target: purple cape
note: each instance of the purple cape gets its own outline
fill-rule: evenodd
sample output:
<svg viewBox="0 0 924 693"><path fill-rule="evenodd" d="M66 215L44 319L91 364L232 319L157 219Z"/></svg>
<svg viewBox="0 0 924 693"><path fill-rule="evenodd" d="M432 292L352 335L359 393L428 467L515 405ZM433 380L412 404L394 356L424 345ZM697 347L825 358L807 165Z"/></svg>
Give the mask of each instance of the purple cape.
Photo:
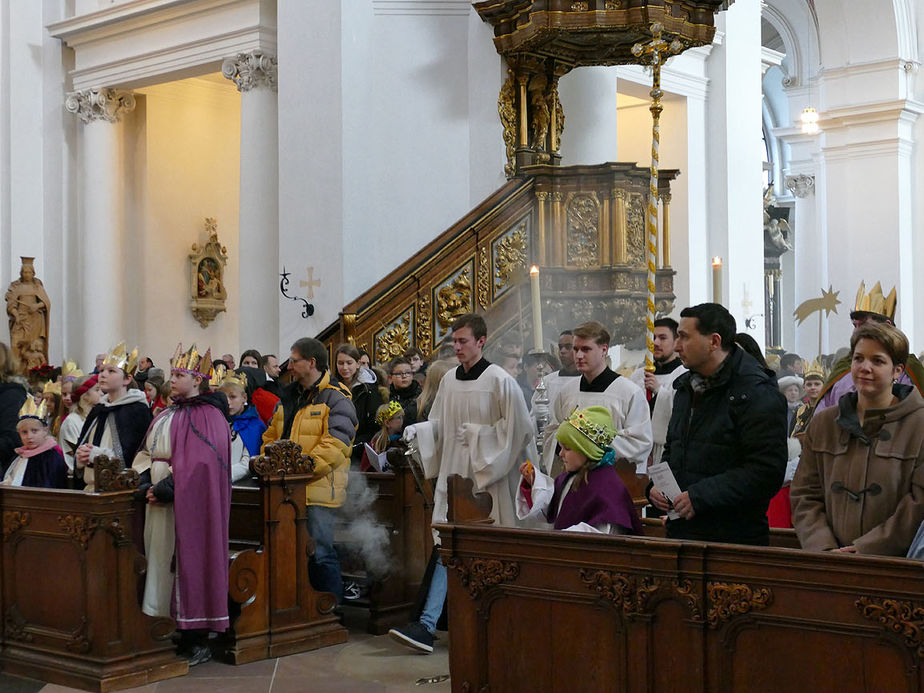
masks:
<svg viewBox="0 0 924 693"><path fill-rule="evenodd" d="M556 514L558 503L567 480L572 473L564 472L555 479L555 488L548 512L548 520L554 524L554 529L564 529L582 522L595 526L606 523L619 525L632 534L642 534L642 526L631 495L619 476L618 472L611 466L601 466L590 471L584 484L568 493L561 505L560 511Z"/></svg>
<svg viewBox="0 0 924 693"><path fill-rule="evenodd" d="M174 502L176 533L176 572L173 599L173 609L178 629L203 629L222 632L229 627L227 598L229 579L228 549L231 483L230 478L230 428L222 412L204 396L179 402L171 424L171 460L175 485Z"/></svg>

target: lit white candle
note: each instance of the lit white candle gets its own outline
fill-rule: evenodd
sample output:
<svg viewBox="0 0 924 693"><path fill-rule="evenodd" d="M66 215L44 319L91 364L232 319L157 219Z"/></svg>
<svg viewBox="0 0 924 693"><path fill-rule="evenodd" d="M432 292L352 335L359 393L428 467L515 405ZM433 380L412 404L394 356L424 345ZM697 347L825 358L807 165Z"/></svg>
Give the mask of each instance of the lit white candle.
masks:
<svg viewBox="0 0 924 693"><path fill-rule="evenodd" d="M722 259L719 255L712 258L713 280L713 303L722 304Z"/></svg>
<svg viewBox="0 0 924 693"><path fill-rule="evenodd" d="M534 350L538 352L544 351L543 344L542 323L540 299L539 276L539 268L536 266L532 266L529 271L530 277L533 328Z"/></svg>

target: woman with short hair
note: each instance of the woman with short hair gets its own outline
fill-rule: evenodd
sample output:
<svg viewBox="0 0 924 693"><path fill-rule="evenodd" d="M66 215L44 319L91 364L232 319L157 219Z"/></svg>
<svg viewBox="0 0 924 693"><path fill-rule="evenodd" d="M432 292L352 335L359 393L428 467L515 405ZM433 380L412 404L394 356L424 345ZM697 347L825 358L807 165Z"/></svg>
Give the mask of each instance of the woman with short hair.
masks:
<svg viewBox="0 0 924 693"><path fill-rule="evenodd" d="M802 456L790 489L793 523L802 547L809 550L904 556L924 516L924 399L914 387L897 383L908 357L908 340L902 332L888 324L870 323L857 328L851 339L851 373L857 390L841 397L838 405L815 414L802 441Z"/></svg>

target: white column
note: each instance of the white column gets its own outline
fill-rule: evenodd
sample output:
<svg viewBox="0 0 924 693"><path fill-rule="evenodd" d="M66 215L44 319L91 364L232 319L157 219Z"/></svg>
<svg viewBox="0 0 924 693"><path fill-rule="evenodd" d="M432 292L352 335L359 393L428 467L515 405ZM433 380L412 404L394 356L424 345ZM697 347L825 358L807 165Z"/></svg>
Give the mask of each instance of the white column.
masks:
<svg viewBox="0 0 924 693"><path fill-rule="evenodd" d="M126 278L123 242L124 214L124 179L120 119L136 107L133 94L104 88L71 93L66 97L65 108L83 121L79 166L80 174L79 254L82 279L84 314L68 317L85 325L85 336L80 355L81 363L93 363L95 354L112 347L127 337L124 333L123 297Z"/></svg>
<svg viewBox="0 0 924 693"><path fill-rule="evenodd" d="M239 226L240 279L239 316L239 350L255 348L263 353L278 353L277 339L279 330L278 297L279 277L278 258L279 180L277 80L277 61L275 57L255 51L224 60L222 74L235 83L241 95Z"/></svg>

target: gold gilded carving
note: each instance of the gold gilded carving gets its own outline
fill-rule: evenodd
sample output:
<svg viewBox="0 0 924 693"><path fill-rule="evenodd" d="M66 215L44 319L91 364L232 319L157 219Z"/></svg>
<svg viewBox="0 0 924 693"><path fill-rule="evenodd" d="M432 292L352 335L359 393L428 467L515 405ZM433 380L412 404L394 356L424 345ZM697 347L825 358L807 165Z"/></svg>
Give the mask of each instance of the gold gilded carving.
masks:
<svg viewBox="0 0 924 693"><path fill-rule="evenodd" d="M137 488L140 480L138 472L130 468L128 469L123 468L122 461L117 458L111 458L103 454L94 459L93 465L95 490L99 492L119 491Z"/></svg>
<svg viewBox="0 0 924 693"><path fill-rule="evenodd" d="M416 346L426 354L432 352L433 346L431 340L431 328L432 316L430 300L427 294L424 293L419 295L418 308L418 314L416 342Z"/></svg>
<svg viewBox="0 0 924 693"><path fill-rule="evenodd" d="M57 521L59 525L82 549L86 550L89 542L99 525L99 521L97 519L84 516L67 515L57 517Z"/></svg>
<svg viewBox="0 0 924 693"><path fill-rule="evenodd" d="M253 472L262 478L279 477L312 474L315 469L315 461L308 455L303 453L300 445L290 440L281 440L265 445L264 454L252 459L251 466Z"/></svg>
<svg viewBox="0 0 924 693"><path fill-rule="evenodd" d="M31 516L29 512L11 511L4 511L3 516L3 534L5 539L29 524L31 520Z"/></svg>
<svg viewBox="0 0 924 693"><path fill-rule="evenodd" d="M868 620L876 622L885 630L902 638L906 646L916 651L918 657L924 657L924 606L918 603L904 600L890 599L882 599L864 596L856 600L855 605L861 612L862 616Z"/></svg>
<svg viewBox="0 0 924 693"><path fill-rule="evenodd" d="M469 266L458 272L437 289L437 321L441 329L447 331L457 317L473 310L471 277L472 271L471 262Z"/></svg>
<svg viewBox="0 0 924 693"><path fill-rule="evenodd" d="M706 586L708 603L707 620L708 626L713 629L717 628L733 617L745 614L757 609L764 609L772 603L772 592L766 588L754 588L744 583L730 583L708 582Z"/></svg>
<svg viewBox="0 0 924 693"><path fill-rule="evenodd" d="M194 243L189 254L190 282L190 307L194 316L203 328L207 327L220 312L225 312L227 295L223 274L227 259L227 250L218 240L216 218L205 218L205 229L209 236L208 242L201 247Z"/></svg>
<svg viewBox="0 0 924 693"><path fill-rule="evenodd" d="M645 239L645 204L642 196L638 194L631 194L627 205L626 214L627 221L626 226L626 240L627 260L628 264L640 267L647 266Z"/></svg>
<svg viewBox="0 0 924 693"><path fill-rule="evenodd" d="M583 268L600 266L599 227L599 203L594 193L578 194L571 198L567 206L567 266Z"/></svg>
<svg viewBox="0 0 924 693"><path fill-rule="evenodd" d="M623 0L606 0L604 8L606 10L614 10L621 9L623 4Z"/></svg>
<svg viewBox="0 0 924 693"><path fill-rule="evenodd" d="M505 174L509 180L515 173L515 154L517 135L517 120L516 99L517 87L514 72L508 68L506 80L502 86L498 99L498 112L503 129L503 139L505 146L507 162L504 168Z"/></svg>
<svg viewBox="0 0 924 693"><path fill-rule="evenodd" d="M505 287L506 288L517 275L526 269L527 263L527 234L526 221L524 220L512 230L496 240L493 247L494 281L493 291L496 298ZM538 193L544 195L548 193Z"/></svg>
<svg viewBox="0 0 924 693"><path fill-rule="evenodd" d="M375 359L377 363L383 364L393 358L403 355L411 346L411 338L413 318L413 308L411 308L374 336L373 342L375 346Z"/></svg>
<svg viewBox="0 0 924 693"><path fill-rule="evenodd" d="M588 11L588 4L587 0L581 0L577 1L571 3L571 11Z"/></svg>
<svg viewBox="0 0 924 693"><path fill-rule="evenodd" d="M341 316L343 333L347 343L355 346L357 313L342 313Z"/></svg>
<svg viewBox="0 0 924 693"><path fill-rule="evenodd" d="M479 251L478 284L477 282L478 296L478 301L482 309L486 309L489 303L490 267L490 255L488 245L483 245Z"/></svg>
<svg viewBox="0 0 924 693"><path fill-rule="evenodd" d="M447 560L447 567L456 570L459 574L462 585L466 588L473 599L479 598L483 593L501 583L514 581L519 576L519 565L515 562L492 559L474 559L466 560L454 557Z"/></svg>
<svg viewBox="0 0 924 693"><path fill-rule="evenodd" d="M532 111L531 131L532 139L531 146L540 153L539 162L543 163L549 160L547 149L547 140L550 122L550 110L546 92L548 84L547 78L541 74L535 74L529 82L530 104Z"/></svg>

